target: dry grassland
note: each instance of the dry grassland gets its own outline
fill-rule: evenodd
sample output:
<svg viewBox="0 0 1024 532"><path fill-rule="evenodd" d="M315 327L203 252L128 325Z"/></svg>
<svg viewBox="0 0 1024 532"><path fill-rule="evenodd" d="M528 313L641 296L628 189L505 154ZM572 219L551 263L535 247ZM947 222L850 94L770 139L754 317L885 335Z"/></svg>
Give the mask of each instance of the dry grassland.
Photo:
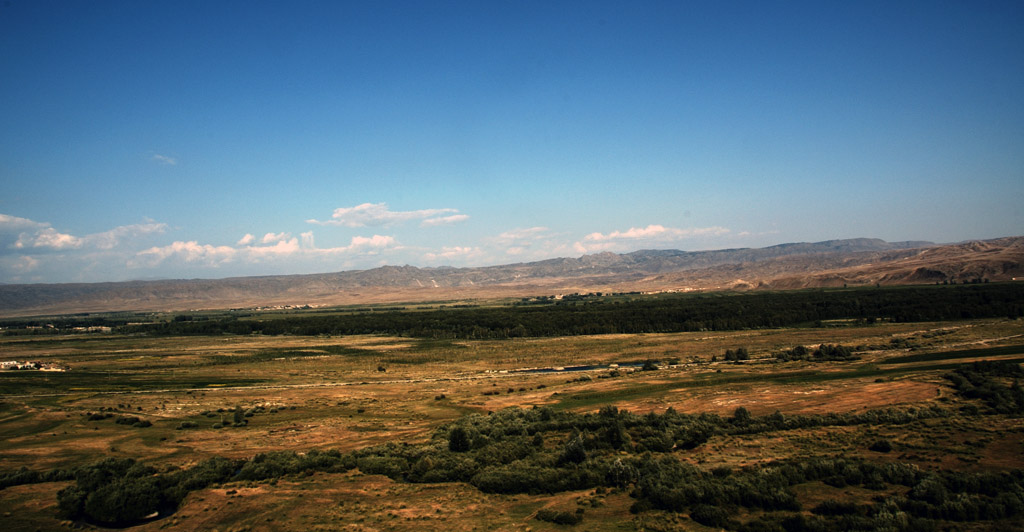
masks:
<svg viewBox="0 0 1024 532"><path fill-rule="evenodd" d="M186 467L213 456L245 458L270 450L355 449L390 442L423 443L439 427L468 413L544 405L590 413L606 403L637 413L661 412L670 407L685 413L711 412L726 416L742 405L755 415L847 413L894 406L955 405L961 402L932 363L884 364L885 359L916 352L1024 344L1024 321L987 320L950 323L887 324L801 329L475 341L453 341L379 337L256 337L134 338L107 335L0 339L1 358L59 363L71 369L63 374L0 375L0 470L67 468L108 456L130 457L161 468ZM266 482L232 483L191 493L175 515L133 528L137 530L560 530L559 526L532 519L539 509L587 507L584 531L702 527L665 513L629 514L629 495L591 490L551 495L488 495L464 484L406 484L356 471ZM736 466L812 453L870 457L967 470L1002 470L1024 467L1024 421L1016 418L957 418L919 421L908 427L824 427L746 436L716 436L700 448L676 454L699 467ZM71 525L56 520L56 493L66 482L11 487L0 491L0 511L7 530L54 530ZM773 353L799 345L814 346L824 343L866 347L853 362L772 362ZM660 371L610 371L522 373L521 369L638 362L659 359ZM856 494L863 488L799 487L807 508L826 498L869 498L879 493ZM88 415L108 411L116 416L136 416L153 424L145 429L116 423L113 419L89 420ZM741 364L710 361L739 346L748 349L753 359ZM895 451L882 458L865 449L878 438L893 441ZM256 410L243 428L230 426L234 407Z"/></svg>

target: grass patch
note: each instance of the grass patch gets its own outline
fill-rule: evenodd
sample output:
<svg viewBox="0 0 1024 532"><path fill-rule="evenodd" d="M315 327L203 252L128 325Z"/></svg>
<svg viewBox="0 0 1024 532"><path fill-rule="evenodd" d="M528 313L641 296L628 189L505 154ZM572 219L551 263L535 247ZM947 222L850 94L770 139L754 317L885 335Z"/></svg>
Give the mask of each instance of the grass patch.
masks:
<svg viewBox="0 0 1024 532"><path fill-rule="evenodd" d="M175 374L161 375L128 374L124 373L89 371L50 372L25 371L12 372L0 372L0 391L5 395L56 393L68 390L96 392L116 392L148 390L201 388L213 386L239 387L267 383L266 379L210 377Z"/></svg>
<svg viewBox="0 0 1024 532"><path fill-rule="evenodd" d="M880 362L886 364L897 364L969 358L989 357L1024 354L1024 345L1017 345L978 349L949 351L926 353L898 356L885 359Z"/></svg>
<svg viewBox="0 0 1024 532"><path fill-rule="evenodd" d="M631 383L625 388L588 392L577 392L562 398L554 407L564 409L572 409L655 396L672 391L684 389L737 384L810 384L849 379L860 379L932 371L950 370L960 367L961 363L945 363L905 368L879 368L872 364L862 366L856 369L845 371L797 371L785 373L727 374L712 374L698 377L692 380L647 384L637 384ZM1007 362L1024 363L1024 358L1007 360Z"/></svg>

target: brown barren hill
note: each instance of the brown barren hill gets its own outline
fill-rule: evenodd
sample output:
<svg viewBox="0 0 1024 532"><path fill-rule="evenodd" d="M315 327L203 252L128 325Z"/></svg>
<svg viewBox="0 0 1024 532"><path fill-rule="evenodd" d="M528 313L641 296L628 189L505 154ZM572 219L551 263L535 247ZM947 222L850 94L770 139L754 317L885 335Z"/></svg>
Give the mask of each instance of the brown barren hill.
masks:
<svg viewBox="0 0 1024 532"><path fill-rule="evenodd" d="M876 239L854 239L711 251L645 250L624 254L604 253L526 263L473 268L394 266L332 273L212 279L66 284L0 285L0 317L114 311L167 311L232 308L275 305L334 305L481 299L571 293L602 292L781 289L829 286L887 284L932 284L937 282L1004 281L1024 278L1024 237L1009 237L941 246L922 241L891 243Z"/></svg>

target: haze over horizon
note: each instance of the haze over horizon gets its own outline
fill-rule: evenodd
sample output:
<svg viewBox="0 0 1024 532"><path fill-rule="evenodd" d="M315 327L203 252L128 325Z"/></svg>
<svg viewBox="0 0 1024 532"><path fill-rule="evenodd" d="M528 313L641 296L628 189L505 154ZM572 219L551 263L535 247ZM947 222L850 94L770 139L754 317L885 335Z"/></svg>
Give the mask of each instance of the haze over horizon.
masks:
<svg viewBox="0 0 1024 532"><path fill-rule="evenodd" d="M0 283L85 282L156 278L205 278L326 272L390 265L479 266L642 249L703 250L863 237L946 242L1024 235L1024 38L1024 3L860 2L851 5L808 2L370 2L91 2L10 0L0 10Z"/></svg>

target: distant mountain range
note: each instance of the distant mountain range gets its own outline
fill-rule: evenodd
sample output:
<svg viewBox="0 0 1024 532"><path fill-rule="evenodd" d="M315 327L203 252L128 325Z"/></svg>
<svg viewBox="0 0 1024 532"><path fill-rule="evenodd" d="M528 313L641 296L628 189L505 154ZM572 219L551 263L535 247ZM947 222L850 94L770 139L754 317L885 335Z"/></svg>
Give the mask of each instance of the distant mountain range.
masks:
<svg viewBox="0 0 1024 532"><path fill-rule="evenodd" d="M740 289L789 289L822 286L885 284L913 284L982 279L993 281L1024 279L1024 237L1009 237L991 240L942 245L925 242L887 242L877 239L853 239L710 251L644 250L622 254L606 252L574 258L559 258L535 262L472 268L395 266L322 274L246 277L210 280L168 280L101 283L0 285L0 316L60 314L125 310L148 311L291 305L324 305L438 301L500 297L521 297L581 292L672 291Z"/></svg>

